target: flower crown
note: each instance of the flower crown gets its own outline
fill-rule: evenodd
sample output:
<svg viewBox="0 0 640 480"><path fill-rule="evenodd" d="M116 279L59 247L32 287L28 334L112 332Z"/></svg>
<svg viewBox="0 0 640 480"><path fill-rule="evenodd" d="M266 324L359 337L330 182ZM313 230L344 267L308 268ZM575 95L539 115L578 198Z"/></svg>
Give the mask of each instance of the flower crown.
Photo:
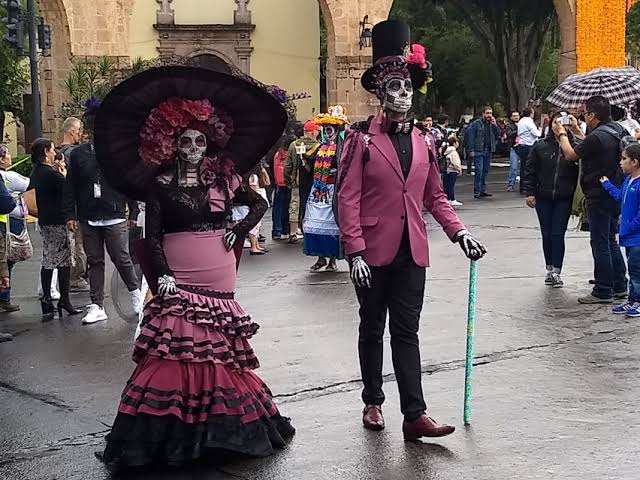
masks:
<svg viewBox="0 0 640 480"><path fill-rule="evenodd" d="M229 114L221 109L214 107L208 99L192 100L174 97L166 100L151 111L144 124L140 133L140 139L139 156L147 163L165 167L175 162L178 149L177 140L184 131L190 128L201 131L207 138L209 142L213 142L221 149L225 148L234 132L233 121Z"/></svg>

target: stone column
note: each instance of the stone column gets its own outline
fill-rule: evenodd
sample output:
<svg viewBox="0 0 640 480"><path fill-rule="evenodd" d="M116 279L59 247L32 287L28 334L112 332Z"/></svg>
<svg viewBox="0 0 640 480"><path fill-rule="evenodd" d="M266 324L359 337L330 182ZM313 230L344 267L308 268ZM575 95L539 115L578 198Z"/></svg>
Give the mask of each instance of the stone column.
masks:
<svg viewBox="0 0 640 480"><path fill-rule="evenodd" d="M157 25L171 25L175 24L175 11L171 8L171 4L173 0L155 0L160 6L157 11Z"/></svg>
<svg viewBox="0 0 640 480"><path fill-rule="evenodd" d="M567 77L572 74L576 73L577 65L576 42L576 0L554 0L559 22L561 38L561 49L559 63L559 81L563 81Z"/></svg>

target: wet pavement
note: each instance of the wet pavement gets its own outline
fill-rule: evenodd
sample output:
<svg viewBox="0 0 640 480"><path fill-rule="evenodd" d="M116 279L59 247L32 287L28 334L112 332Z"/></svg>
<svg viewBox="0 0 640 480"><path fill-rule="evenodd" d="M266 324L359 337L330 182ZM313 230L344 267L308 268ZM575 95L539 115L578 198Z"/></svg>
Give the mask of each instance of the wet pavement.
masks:
<svg viewBox="0 0 640 480"><path fill-rule="evenodd" d="M543 285L543 263L535 215L518 195L503 193L504 183L493 183L495 198L477 202L470 198L469 179L464 179L459 199L466 204L458 211L470 230L487 244L490 255L480 264L472 427L464 428L461 418L463 389L468 263L429 218L432 260L420 333L425 392L432 416L459 427L455 434L436 442L415 444L403 442L397 392L388 347L385 353L386 431L379 433L366 432L361 426L356 337L358 320L355 297L345 267L337 274L307 272L313 260L303 257L300 246L272 245L268 256L242 258L237 298L263 327L252 343L262 363L259 373L272 388L283 413L292 417L298 432L287 449L266 460L233 460L214 466L130 475L134 479L275 479L361 479L498 480L521 479L640 479L639 377L640 337L636 320L612 316L607 307L579 306L575 298L587 292L592 263L587 235L569 231L564 290L552 290ZM108 301L109 322L82 327L78 316L41 324L34 291L38 260L16 266L13 289L22 312L0 316L0 330L17 334L13 342L0 344L0 480L110 479L93 452L101 449L125 382L134 367L130 357L134 325L119 319ZM85 295L74 296L77 304L89 301Z"/></svg>

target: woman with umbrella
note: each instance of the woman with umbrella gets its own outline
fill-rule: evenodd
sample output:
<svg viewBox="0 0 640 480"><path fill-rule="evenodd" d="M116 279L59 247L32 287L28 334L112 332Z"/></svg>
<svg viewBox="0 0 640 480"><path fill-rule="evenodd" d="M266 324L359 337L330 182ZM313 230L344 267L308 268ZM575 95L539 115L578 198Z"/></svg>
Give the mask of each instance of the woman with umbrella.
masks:
<svg viewBox="0 0 640 480"><path fill-rule="evenodd" d="M288 419L281 416L272 399L272 393L254 371L259 365L249 341L259 328L235 299L236 261L232 249L237 238L244 238L265 213L268 204L253 190L243 187L240 175L256 164L279 137L286 123L286 112L271 95L250 82L220 73L187 67L165 67L148 70L120 84L106 97L96 119L95 148L104 173L113 185L129 196L146 201L147 264L145 274L156 296L147 304L133 356L137 366L126 386L102 459L112 469L162 464L174 466L224 451L260 457L269 455L295 432ZM234 201L249 205L249 215L232 229L226 229Z"/></svg>

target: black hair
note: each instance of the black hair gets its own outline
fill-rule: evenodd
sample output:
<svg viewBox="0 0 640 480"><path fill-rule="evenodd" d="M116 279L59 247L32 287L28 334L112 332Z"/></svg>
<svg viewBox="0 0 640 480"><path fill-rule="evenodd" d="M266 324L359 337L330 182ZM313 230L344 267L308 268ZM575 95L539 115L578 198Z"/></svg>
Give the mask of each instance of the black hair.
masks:
<svg viewBox="0 0 640 480"><path fill-rule="evenodd" d="M624 108L613 105L611 107L611 115L614 121L620 121L625 119L626 117L626 112Z"/></svg>
<svg viewBox="0 0 640 480"><path fill-rule="evenodd" d="M524 117L533 117L533 115L534 113L532 108L528 107L521 112L521 116Z"/></svg>
<svg viewBox="0 0 640 480"><path fill-rule="evenodd" d="M38 138L32 143L31 148L31 157L33 163L43 163L46 158L46 150L52 149L52 140L45 138Z"/></svg>
<svg viewBox="0 0 640 480"><path fill-rule="evenodd" d="M640 144L632 144L628 146L624 149L624 154L632 160L634 160L640 162Z"/></svg>
<svg viewBox="0 0 640 480"><path fill-rule="evenodd" d="M449 116L445 114L441 114L438 116L437 123L440 124L444 124L449 120Z"/></svg>
<svg viewBox="0 0 640 480"><path fill-rule="evenodd" d="M280 145L280 149L289 151L288 150L291 145L297 138L296 136L290 135L286 135L282 137L281 138Z"/></svg>
<svg viewBox="0 0 640 480"><path fill-rule="evenodd" d="M586 108L587 112L593 113L598 120L603 123L608 123L611 119L611 106L609 101L605 97L601 96L593 96L587 100L586 104Z"/></svg>

